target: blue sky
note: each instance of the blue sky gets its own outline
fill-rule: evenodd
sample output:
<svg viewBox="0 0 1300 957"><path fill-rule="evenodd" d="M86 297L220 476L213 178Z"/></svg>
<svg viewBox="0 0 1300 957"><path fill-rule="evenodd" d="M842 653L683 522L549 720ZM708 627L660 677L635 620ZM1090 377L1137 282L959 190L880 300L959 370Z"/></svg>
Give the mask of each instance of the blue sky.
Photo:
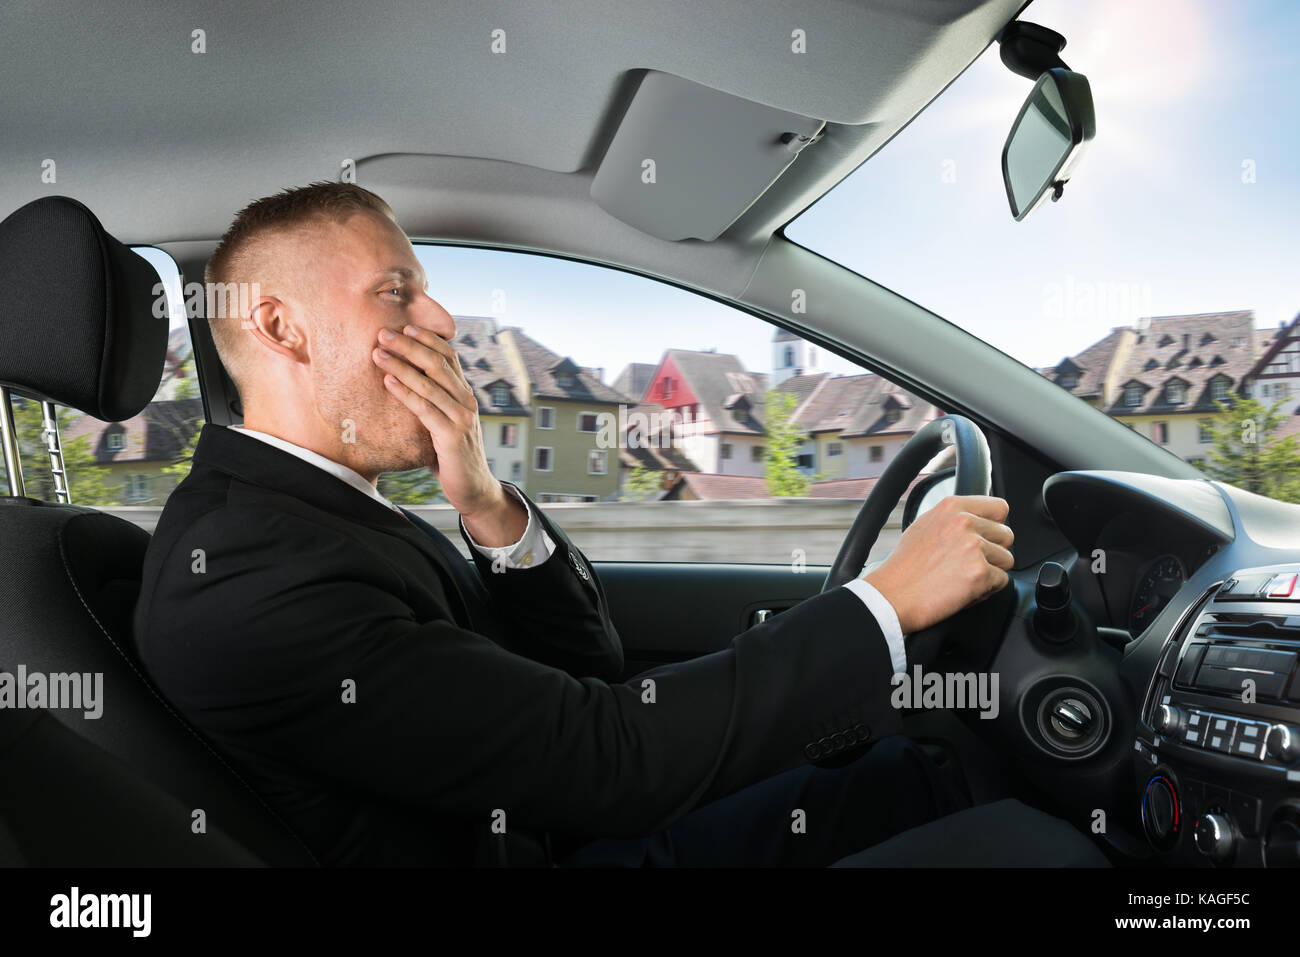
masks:
<svg viewBox="0 0 1300 957"><path fill-rule="evenodd" d="M1022 16L1066 35L1065 62L1089 78L1096 106L1097 134L1060 203L1045 205L1020 224L1011 219L1001 179L1000 156L1007 131L1032 84L1003 68L995 45L896 138L790 226L786 235L931 309L1029 365L1051 365L1140 316L1255 309L1258 325L1276 325L1300 312L1295 232L1300 201L1294 38L1300 35L1300 5L1276 0L1036 0ZM585 366L604 367L607 382L628 362L656 362L666 347L735 352L752 372L770 369L770 326L708 300L640 277L551 258L445 247L421 247L432 294L454 314L494 315ZM832 357L830 371L858 371ZM1244 182L1245 163L1253 168L1254 182Z"/></svg>
<svg viewBox="0 0 1300 957"><path fill-rule="evenodd" d="M993 47L888 146L790 226L786 235L910 298L1030 365L1051 365L1140 316L1255 309L1259 326L1291 320L1300 309L1296 228L1300 199L1295 91L1300 4L1278 2L1185 0L1037 0L1021 16L1066 35L1065 62L1089 77L1097 114L1097 135L1058 204L1046 204L1020 224L1011 219L1001 183L1000 156L1007 130L1031 83L1003 68ZM1254 164L1255 183L1242 182L1247 160ZM955 170L957 182L943 182L944 168Z"/></svg>

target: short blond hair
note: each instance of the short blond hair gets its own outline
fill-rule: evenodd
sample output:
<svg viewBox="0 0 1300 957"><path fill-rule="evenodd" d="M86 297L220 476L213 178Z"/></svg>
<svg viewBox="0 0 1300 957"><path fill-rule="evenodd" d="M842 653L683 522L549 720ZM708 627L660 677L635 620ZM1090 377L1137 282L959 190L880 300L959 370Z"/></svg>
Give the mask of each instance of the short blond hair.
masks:
<svg viewBox="0 0 1300 957"><path fill-rule="evenodd" d="M223 236L205 268L206 289L230 289L230 284L253 283L259 274L256 248L266 237L314 222L345 222L355 213L369 211L386 216L396 222L395 214L389 205L376 194L355 184L322 181L283 190L277 194L257 199L241 209ZM208 318L212 338L225 369L241 394L245 393L249 375L240 323L214 314L210 307Z"/></svg>

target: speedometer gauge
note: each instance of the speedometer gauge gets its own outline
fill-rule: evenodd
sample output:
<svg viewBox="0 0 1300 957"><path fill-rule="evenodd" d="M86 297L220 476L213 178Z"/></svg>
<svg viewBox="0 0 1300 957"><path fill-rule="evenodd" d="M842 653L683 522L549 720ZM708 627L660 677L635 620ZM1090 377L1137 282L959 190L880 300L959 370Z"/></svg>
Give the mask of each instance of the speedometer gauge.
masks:
<svg viewBox="0 0 1300 957"><path fill-rule="evenodd" d="M1186 579L1184 568L1180 560L1171 554L1159 558L1148 567L1137 586L1129 615L1129 631L1135 638L1144 632L1173 597Z"/></svg>

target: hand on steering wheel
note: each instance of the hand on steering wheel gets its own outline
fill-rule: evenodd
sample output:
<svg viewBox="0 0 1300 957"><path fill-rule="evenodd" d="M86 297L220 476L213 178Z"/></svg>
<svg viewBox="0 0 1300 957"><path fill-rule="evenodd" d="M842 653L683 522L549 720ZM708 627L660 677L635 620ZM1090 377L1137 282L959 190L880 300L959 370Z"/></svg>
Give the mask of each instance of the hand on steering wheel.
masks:
<svg viewBox="0 0 1300 957"><path fill-rule="evenodd" d="M1009 510L1006 501L989 496L992 475L988 447L984 435L971 420L956 415L937 418L917 431L879 477L850 529L823 587L823 592L858 577L888 517L909 484L938 453L951 446L956 456L955 494L913 522L887 560L866 577L894 607L904 634L933 630L930 640L919 643L930 649L943 641L944 630L934 628L963 608L1001 590L1008 582L1007 571L1013 567L1011 529L1003 524ZM909 661L914 642L909 637Z"/></svg>

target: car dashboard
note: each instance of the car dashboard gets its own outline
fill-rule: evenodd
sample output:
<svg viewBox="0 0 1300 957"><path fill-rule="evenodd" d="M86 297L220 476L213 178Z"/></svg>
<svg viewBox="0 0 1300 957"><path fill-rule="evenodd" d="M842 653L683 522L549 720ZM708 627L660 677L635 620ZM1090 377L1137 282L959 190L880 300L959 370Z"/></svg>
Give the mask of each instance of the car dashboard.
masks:
<svg viewBox="0 0 1300 957"><path fill-rule="evenodd" d="M1080 605L1112 636L1121 634L1120 686L1131 698L1120 711L1134 715L1131 728L1116 727L1117 743L1129 749L1126 818L1136 817L1147 855L1154 863L1175 866L1296 866L1300 855L1300 508L1217 483L1116 472L1065 472L1044 484L1044 505L1079 554L1071 575Z"/></svg>

